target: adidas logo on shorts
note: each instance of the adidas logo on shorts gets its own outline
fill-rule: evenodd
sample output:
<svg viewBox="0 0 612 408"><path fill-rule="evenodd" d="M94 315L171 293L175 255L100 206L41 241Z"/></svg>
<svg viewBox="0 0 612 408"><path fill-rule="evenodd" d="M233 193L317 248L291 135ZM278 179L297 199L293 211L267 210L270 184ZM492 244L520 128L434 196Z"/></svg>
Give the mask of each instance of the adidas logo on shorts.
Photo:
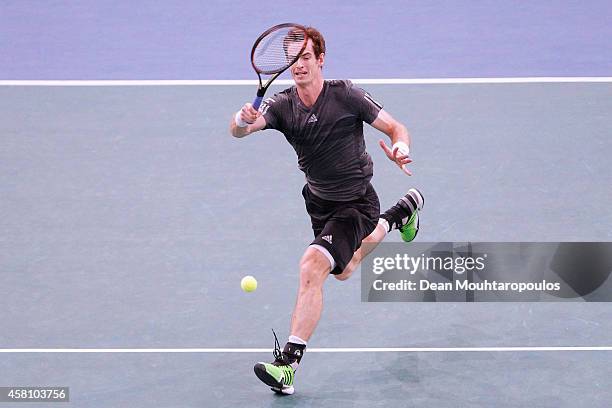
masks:
<svg viewBox="0 0 612 408"><path fill-rule="evenodd" d="M332 235L325 235L327 236L322 236L322 239L329 243L330 244L332 244Z"/></svg>

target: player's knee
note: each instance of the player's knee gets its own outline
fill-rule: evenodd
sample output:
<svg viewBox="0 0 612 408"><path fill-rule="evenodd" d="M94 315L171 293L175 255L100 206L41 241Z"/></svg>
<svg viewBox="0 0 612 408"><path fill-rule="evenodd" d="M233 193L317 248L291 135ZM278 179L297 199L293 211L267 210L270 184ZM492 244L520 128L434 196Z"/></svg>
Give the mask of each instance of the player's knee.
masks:
<svg viewBox="0 0 612 408"><path fill-rule="evenodd" d="M353 271L350 271L348 267L340 274L336 274L334 275L335 279L339 280L340 281L344 281L348 279L351 276L352 272Z"/></svg>
<svg viewBox="0 0 612 408"><path fill-rule="evenodd" d="M303 259L300 263L300 288L307 289L315 286L318 281L317 274L315 268L315 264L309 259Z"/></svg>
<svg viewBox="0 0 612 408"><path fill-rule="evenodd" d="M318 287L322 286L323 283L328 272L325 268L329 269L329 265L327 259L324 259L325 262L316 255L318 254L310 252L304 255L300 262L300 288L303 289ZM327 265L324 263L327 262Z"/></svg>

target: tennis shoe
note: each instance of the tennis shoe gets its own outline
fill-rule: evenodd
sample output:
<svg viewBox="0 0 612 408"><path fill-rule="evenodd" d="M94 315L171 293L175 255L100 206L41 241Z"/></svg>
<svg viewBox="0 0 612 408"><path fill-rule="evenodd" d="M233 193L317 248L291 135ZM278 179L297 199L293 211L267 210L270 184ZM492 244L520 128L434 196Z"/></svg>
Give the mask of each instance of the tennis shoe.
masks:
<svg viewBox="0 0 612 408"><path fill-rule="evenodd" d="M390 230L399 229L402 238L405 242L409 242L415 239L419 229L419 211L424 207L424 198L420 191L415 188L411 188L405 196L401 198L398 202L383 214L380 217L387 220Z"/></svg>
<svg viewBox="0 0 612 408"><path fill-rule="evenodd" d="M255 364L254 369L255 374L260 380L271 388L271 390L279 394L290 395L294 393L294 385L295 372L298 366L300 360L303 353L303 349L296 348L292 343L288 343L282 352L275 333L275 347L273 352L275 359L272 363L259 362Z"/></svg>

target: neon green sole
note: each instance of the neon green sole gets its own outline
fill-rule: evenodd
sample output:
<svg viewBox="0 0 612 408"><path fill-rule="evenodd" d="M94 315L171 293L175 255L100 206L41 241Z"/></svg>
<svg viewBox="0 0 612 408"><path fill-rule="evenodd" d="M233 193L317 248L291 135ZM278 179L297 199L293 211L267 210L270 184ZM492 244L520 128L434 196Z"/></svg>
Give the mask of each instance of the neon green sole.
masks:
<svg viewBox="0 0 612 408"><path fill-rule="evenodd" d="M402 240L406 242L410 242L414 240L418 232L419 228L419 220L418 209L412 215L407 224L400 228L400 232Z"/></svg>

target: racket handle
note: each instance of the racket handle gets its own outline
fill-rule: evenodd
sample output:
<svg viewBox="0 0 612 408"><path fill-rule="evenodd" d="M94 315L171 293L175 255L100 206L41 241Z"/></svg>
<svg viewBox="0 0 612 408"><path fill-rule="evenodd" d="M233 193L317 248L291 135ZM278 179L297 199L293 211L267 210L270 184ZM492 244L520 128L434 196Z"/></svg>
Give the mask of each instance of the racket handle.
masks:
<svg viewBox="0 0 612 408"><path fill-rule="evenodd" d="M257 96L254 101L252 105L252 107L256 110L258 110L260 106L263 99L263 96Z"/></svg>

